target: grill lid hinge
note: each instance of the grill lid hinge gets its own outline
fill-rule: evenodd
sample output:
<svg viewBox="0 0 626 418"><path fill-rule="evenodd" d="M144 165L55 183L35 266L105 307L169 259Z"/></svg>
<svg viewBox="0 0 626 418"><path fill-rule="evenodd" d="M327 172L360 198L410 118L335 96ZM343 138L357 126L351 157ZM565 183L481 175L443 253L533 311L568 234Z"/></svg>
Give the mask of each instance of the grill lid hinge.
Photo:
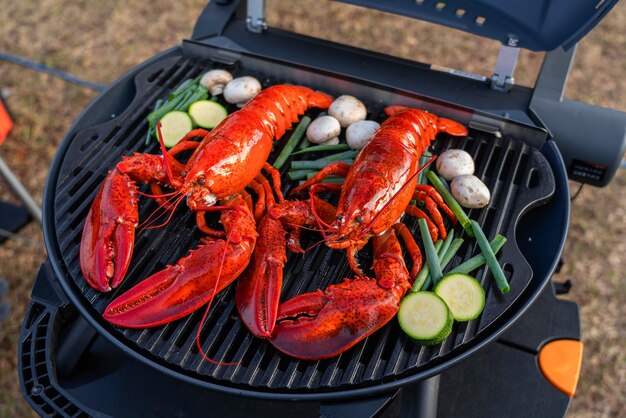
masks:
<svg viewBox="0 0 626 418"><path fill-rule="evenodd" d="M508 45L502 45L499 53L494 71L491 80L491 88L500 91L509 91L514 84L514 73L520 51L520 48L516 46L518 41L514 38L509 38Z"/></svg>
<svg viewBox="0 0 626 418"><path fill-rule="evenodd" d="M265 8L266 4L265 0L247 0L247 10L246 25L248 30L255 33L262 33L267 27L265 16Z"/></svg>

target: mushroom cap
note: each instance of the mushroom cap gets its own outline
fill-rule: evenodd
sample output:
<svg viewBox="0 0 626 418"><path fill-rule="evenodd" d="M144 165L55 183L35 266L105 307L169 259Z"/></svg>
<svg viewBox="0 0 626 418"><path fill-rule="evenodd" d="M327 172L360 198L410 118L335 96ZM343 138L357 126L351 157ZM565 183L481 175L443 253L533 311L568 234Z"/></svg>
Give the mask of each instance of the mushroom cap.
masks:
<svg viewBox="0 0 626 418"><path fill-rule="evenodd" d="M364 104L360 100L355 97L347 95L341 95L333 101L328 109L328 114L336 118L344 128L358 121L363 120L367 117L367 110Z"/></svg>
<svg viewBox="0 0 626 418"><path fill-rule="evenodd" d="M311 122L306 131L306 135L310 142L318 144L324 143L338 136L341 130L340 122L332 116L325 115L317 118Z"/></svg>
<svg viewBox="0 0 626 418"><path fill-rule="evenodd" d="M447 180L451 182L455 177L463 175L470 175L474 173L475 165L472 156L464 150L458 149L449 149L440 154L436 161L436 167L439 174Z"/></svg>
<svg viewBox="0 0 626 418"><path fill-rule="evenodd" d="M368 120L362 120L349 125L346 131L346 143L353 149L362 149L371 139L380 126L380 124L374 121Z"/></svg>
<svg viewBox="0 0 626 418"><path fill-rule="evenodd" d="M199 83L210 91L211 95L217 95L222 93L225 85L230 82L233 78L232 74L226 70L220 69L215 69L205 72L201 78Z"/></svg>
<svg viewBox="0 0 626 418"><path fill-rule="evenodd" d="M228 103L237 104L241 104L248 101L261 91L261 84L256 78L249 76L242 76L234 79L226 84L223 92L224 98Z"/></svg>

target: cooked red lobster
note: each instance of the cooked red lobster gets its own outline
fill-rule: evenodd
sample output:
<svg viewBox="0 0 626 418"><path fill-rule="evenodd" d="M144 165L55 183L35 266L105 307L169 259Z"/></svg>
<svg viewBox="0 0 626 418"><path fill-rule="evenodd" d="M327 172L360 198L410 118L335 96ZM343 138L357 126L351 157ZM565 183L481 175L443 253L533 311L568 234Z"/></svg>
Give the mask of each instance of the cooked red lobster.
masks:
<svg viewBox="0 0 626 418"><path fill-rule="evenodd" d="M87 283L96 290L109 291L121 283L130 264L138 215L136 182L150 182L152 193L158 196L162 207L173 210L185 197L189 208L197 213L197 224L200 230L209 236L200 247L170 266L146 279L117 298L105 309L104 317L112 323L127 327L148 327L168 322L188 314L206 302L217 292L233 281L247 266L258 236L250 196L244 188L249 187L259 196L272 196L272 189L261 170L267 170L275 180L274 189L281 202L279 173L266 162L271 150L274 138L280 138L309 107L327 108L333 99L329 96L302 86L278 85L263 90L241 109L228 117L210 132L199 130L192 131L167 153L162 145L163 155L136 154L123 159L107 176L91 207L84 226L80 249L80 266ZM220 221L225 228L217 232L206 224L205 211L222 211ZM261 198L254 209L257 218L263 214L266 203L270 206L273 201ZM173 157L186 150L194 150L185 165ZM159 184L164 184L176 192L164 195ZM201 142L192 141L197 136L203 137Z"/></svg>
<svg viewBox="0 0 626 418"><path fill-rule="evenodd" d="M386 324L397 312L400 300L408 290L422 263L419 249L408 229L399 220L404 213L429 219L420 209L410 204L411 199L423 201L436 223L429 227L434 240L438 234L445 236L443 222L435 203L442 207L454 222L454 217L435 190L427 186L416 186L420 157L439 132L457 136L467 136L467 129L457 122L439 117L425 111L391 106L386 112L391 115L381 126L372 139L362 150L352 165L338 162L329 165L297 189L296 193L309 190L309 201L286 201L272 208L260 223L259 230L260 235L250 268L237 284L237 306L241 317L253 334L268 339L279 350L294 357L304 359L321 359L334 356L348 349ZM328 247L338 249L347 249L349 262L357 277L330 286L326 289L300 295L279 305L283 266L286 260L286 244L291 251L302 252L297 242L299 226L318 225ZM374 264L375 280L365 277L356 261L356 254L373 236L374 240ZM336 190L341 192L337 210L319 200L315 194L321 190ZM413 261L412 273L408 273L394 229L402 236ZM344 186L320 183L330 173L345 177ZM291 234L286 242L287 230Z"/></svg>

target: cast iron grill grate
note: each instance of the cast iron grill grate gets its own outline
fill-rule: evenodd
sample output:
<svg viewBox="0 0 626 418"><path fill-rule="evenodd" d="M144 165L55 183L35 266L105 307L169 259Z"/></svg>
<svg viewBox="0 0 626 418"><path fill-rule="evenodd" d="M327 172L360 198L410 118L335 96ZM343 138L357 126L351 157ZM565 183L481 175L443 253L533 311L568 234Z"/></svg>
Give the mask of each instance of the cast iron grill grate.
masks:
<svg viewBox="0 0 626 418"><path fill-rule="evenodd" d="M282 355L267 342L253 337L239 320L234 303L234 286L230 286L216 297L201 334L203 349L212 359L223 362L239 362L238 367L209 364L197 352L194 340L204 309L172 323L151 329L137 330L114 328L98 318L111 300L147 276L174 262L198 243L202 235L195 229L195 216L184 208L179 208L173 221L164 228L144 231L138 234L132 262L124 284L106 295L93 290L84 282L78 262L78 250L84 221L92 201L105 175L122 156L138 152L158 153L158 144L144 145L147 128L146 117L156 100L164 97L183 80L197 75L208 68L224 65L181 58L170 58L154 64L135 77L137 95L124 113L111 121L79 132L71 141L60 166L53 208L55 240L62 258L58 261L71 287L91 304L93 315L113 334L134 350L174 370L214 383L247 389L302 392L308 390L327 391L382 383L424 370L460 352L507 310L532 279L532 270L518 250L514 237L514 228L520 215L532 206L545 202L554 191L554 181L548 164L538 151L522 142L472 130L467 141L441 135L435 143L435 152L448 148L463 148L475 157L477 173L492 191L492 201L487 209L470 211L470 217L479 221L490 239L498 232L507 236L509 241L499 256L511 285L511 292L504 298L492 284L491 274L483 268L476 273L487 291L486 307L481 317L468 323L455 324L452 335L442 344L432 347L421 347L408 340L394 321L347 352L335 358L316 362L299 361ZM351 275L344 254L318 245L305 256L291 255L285 269L283 298L324 287ZM472 240L464 244L450 268L477 252ZM143 219L157 207L155 203L144 199L140 206L140 215ZM298 84L298 80L276 80L253 73L265 86L281 82ZM381 119L381 103L370 103L370 118ZM312 245L320 237L303 233L303 248ZM363 265L370 266L371 254L366 247L360 258ZM252 74L235 65L228 67L235 75ZM417 222L409 218L407 224L411 230L416 231ZM274 147L279 151L289 133ZM269 162L277 155L273 151Z"/></svg>

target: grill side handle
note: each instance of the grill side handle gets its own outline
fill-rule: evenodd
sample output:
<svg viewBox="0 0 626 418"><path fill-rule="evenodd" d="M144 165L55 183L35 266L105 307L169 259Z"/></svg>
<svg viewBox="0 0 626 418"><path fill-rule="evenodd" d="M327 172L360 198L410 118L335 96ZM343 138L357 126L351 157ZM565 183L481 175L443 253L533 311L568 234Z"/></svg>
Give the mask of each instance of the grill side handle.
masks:
<svg viewBox="0 0 626 418"><path fill-rule="evenodd" d="M536 85L530 105L530 109L534 115L550 132L562 154L570 179L600 187L606 186L614 176L626 151L626 113L615 110L566 99L563 96L576 48L574 47L566 51L559 48L546 54Z"/></svg>

